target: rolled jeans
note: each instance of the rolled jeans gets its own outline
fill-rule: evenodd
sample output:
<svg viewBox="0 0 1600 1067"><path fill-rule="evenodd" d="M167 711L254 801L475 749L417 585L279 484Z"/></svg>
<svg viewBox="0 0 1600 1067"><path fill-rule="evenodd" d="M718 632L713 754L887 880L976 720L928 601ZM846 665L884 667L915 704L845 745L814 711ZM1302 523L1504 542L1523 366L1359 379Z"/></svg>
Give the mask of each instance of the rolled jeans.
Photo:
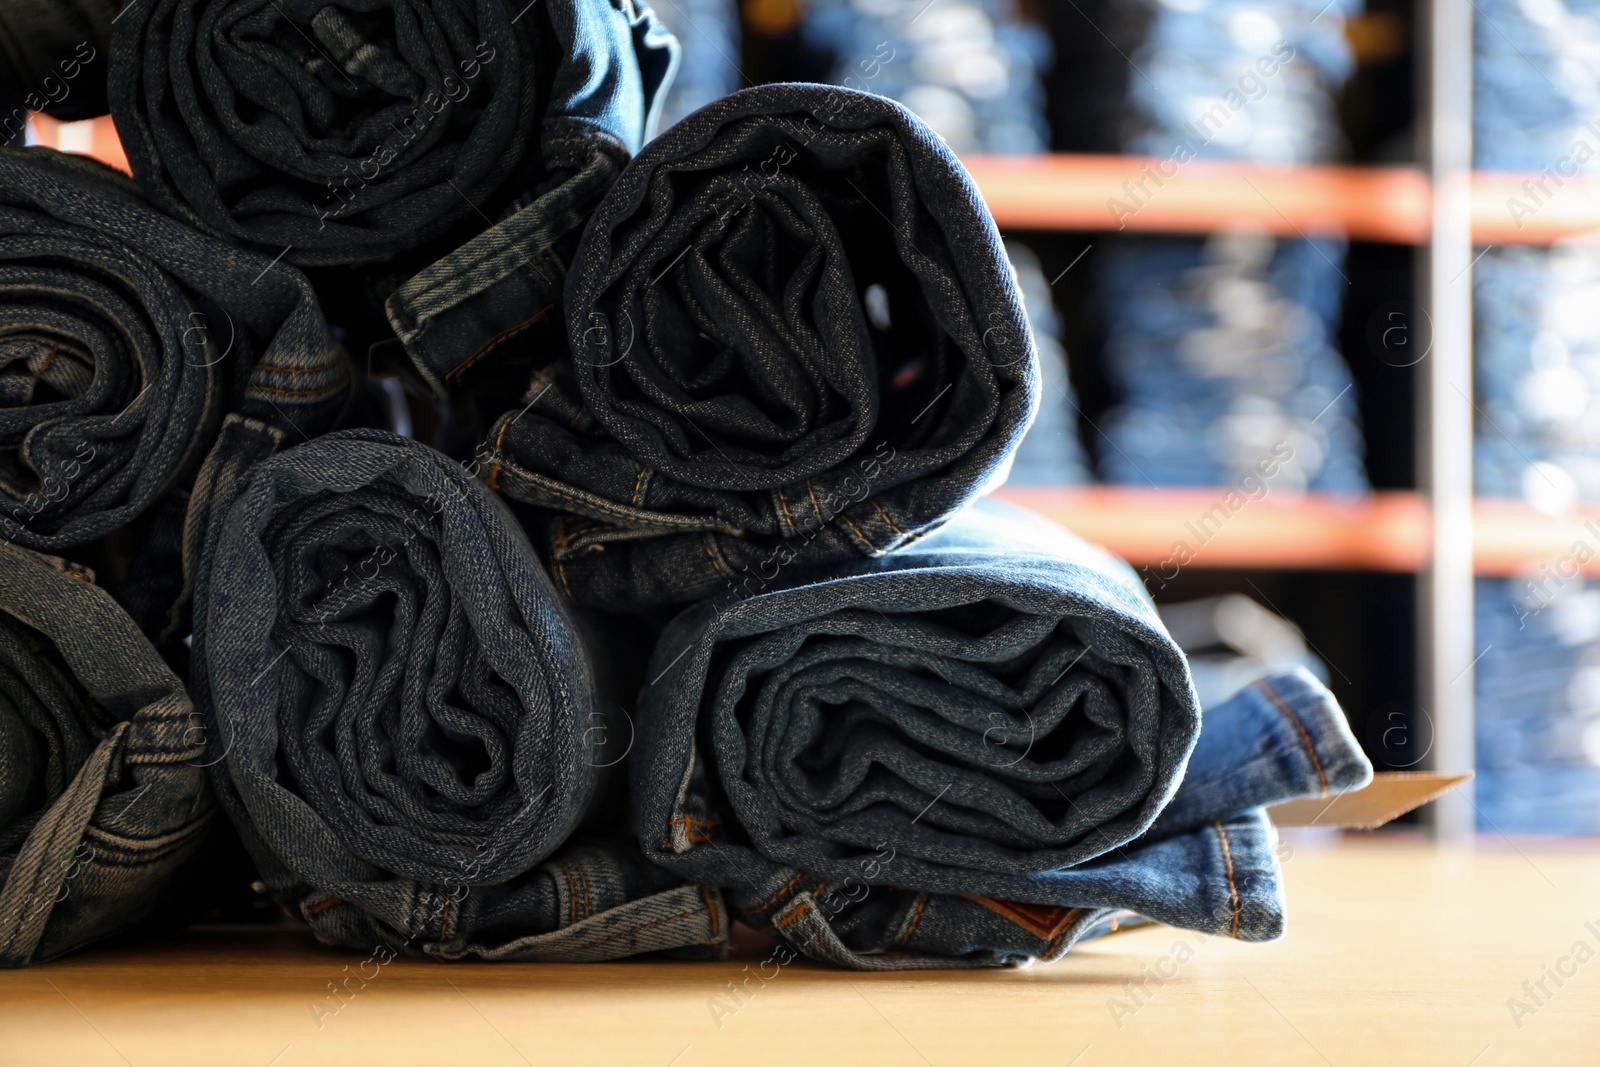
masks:
<svg viewBox="0 0 1600 1067"><path fill-rule="evenodd" d="M577 603L619 609L749 597L780 569L837 564L889 554L935 529L999 478L1037 408L1038 376L1033 338L998 232L969 176L935 133L902 106L861 92L813 85L769 85L741 91L702 109L646 146L603 199L585 230L565 286L569 357L550 359L494 429L479 459L490 487L538 509L540 534L560 589Z"/></svg>
<svg viewBox="0 0 1600 1067"><path fill-rule="evenodd" d="M727 895L744 920L779 937L783 950L845 967L868 970L982 967L1061 959L1076 943L1115 931L1123 923L1151 920L1213 936L1263 942L1283 935L1287 911L1276 831L1264 807L1299 797L1329 796L1367 784L1373 772L1332 695L1309 672L1296 668L1261 678L1203 714L1204 728L1174 798L1148 831L1127 844L1080 865L990 884L975 893L937 892L895 880L898 853L886 841L862 859L856 871L840 880L820 879L805 869L779 868Z"/></svg>
<svg viewBox="0 0 1600 1067"><path fill-rule="evenodd" d="M600 756L593 667L576 625L504 505L454 463L423 445L381 431L333 433L258 464L220 497L197 586L193 691L204 714L215 788L276 900L305 918L325 942L451 957L596 958L714 942L712 915L727 934L717 899L649 866L631 845L562 848L592 802ZM653 922L673 905L691 905L696 921Z"/></svg>
<svg viewBox="0 0 1600 1067"><path fill-rule="evenodd" d="M185 552L193 565L204 526L188 522L189 502L283 442L331 429L348 399L352 372L342 347L332 338L310 285L299 271L205 236L149 207L126 177L94 161L41 148L0 149L0 527L7 542L54 553L88 544L142 519L149 523L127 580L114 591L143 626L183 633L182 619L165 617L182 594Z"/></svg>
<svg viewBox="0 0 1600 1067"><path fill-rule="evenodd" d="M1185 661L1127 566L1042 519L995 503L965 511L942 532L892 555L825 572L795 573L779 588L724 608L713 602L688 609L669 624L657 647L641 702L640 737L632 766L635 815L648 854L718 885L738 884L743 862L781 861L835 879L855 874L861 856L885 840L896 849L895 882L961 893L1084 862L1133 840L1153 824L1178 784L1198 731L1199 715ZM716 823L736 828L749 845L695 847L694 830Z"/></svg>
<svg viewBox="0 0 1600 1067"><path fill-rule="evenodd" d="M197 850L214 809L201 759L204 737L185 689L130 618L83 568L9 544L0 546L0 807L0 965L13 967L52 959L137 923L157 909L179 868Z"/></svg>

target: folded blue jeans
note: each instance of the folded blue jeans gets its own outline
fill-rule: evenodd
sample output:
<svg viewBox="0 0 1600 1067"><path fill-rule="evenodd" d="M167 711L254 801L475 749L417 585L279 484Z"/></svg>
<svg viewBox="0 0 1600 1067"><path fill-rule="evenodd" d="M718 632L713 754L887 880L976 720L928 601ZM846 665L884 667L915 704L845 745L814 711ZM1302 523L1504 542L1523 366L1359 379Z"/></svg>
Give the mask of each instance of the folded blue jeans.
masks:
<svg viewBox="0 0 1600 1067"><path fill-rule="evenodd" d="M586 228L565 285L569 358L548 361L519 403L499 421L479 459L488 485L539 510L541 535L560 589L578 603L625 610L716 597L733 602L757 593L781 571L883 556L933 530L999 478L1038 406L1038 371L1033 339L998 232L973 183L948 148L913 114L891 101L843 88L779 84L746 89L707 106L647 145L608 192Z"/></svg>
<svg viewBox="0 0 1600 1067"><path fill-rule="evenodd" d="M934 892L917 886L914 879L897 881L898 854L886 842L844 879L818 879L813 872L787 868L771 870L759 881L729 891L729 899L744 920L776 934L788 951L849 968L873 970L991 966L1060 959L1077 942L1115 931L1120 924L1147 919L1216 936L1249 941L1275 940L1285 930L1286 908L1275 830L1263 807L1298 797L1331 795L1366 785L1373 773L1333 696L1309 673L1299 668L1262 678L1203 714L1203 729L1175 797L1148 831L1130 843L1077 866L1034 874L985 892Z"/></svg>
<svg viewBox="0 0 1600 1067"><path fill-rule="evenodd" d="M651 869L636 852L608 847L583 862L591 880L578 911L552 911L561 860L549 862L589 809L599 767L593 666L572 618L504 505L458 465L420 443L379 431L353 430L331 434L261 462L220 495L196 586L193 692L203 713L216 791L277 900L306 919L321 939L362 949L376 940L401 951L514 958L587 958L669 947L710 944L715 897L690 894L700 921L649 926L642 936L622 932L629 918L683 898L682 880ZM590 917L628 903L634 908L548 942L524 940L563 929L550 916Z"/></svg>
<svg viewBox="0 0 1600 1067"><path fill-rule="evenodd" d="M818 574L794 575L786 586L724 608L712 602L690 608L670 623L657 647L641 701L640 734L632 765L635 816L647 856L706 883L733 887L759 880L776 863L835 880L850 876L884 844L898 857L884 882L946 892L1009 892L1033 876L1084 862L1122 846L1148 830L1176 790L1199 727L1199 712L1183 658L1127 565L1039 518L1000 505L982 504L961 514L939 533L891 555Z"/></svg>
<svg viewBox="0 0 1600 1067"><path fill-rule="evenodd" d="M185 689L130 618L84 569L7 543L0 546L0 861L0 966L14 967L51 959L124 929L155 911L180 867L196 851L215 808L200 760L205 742Z"/></svg>

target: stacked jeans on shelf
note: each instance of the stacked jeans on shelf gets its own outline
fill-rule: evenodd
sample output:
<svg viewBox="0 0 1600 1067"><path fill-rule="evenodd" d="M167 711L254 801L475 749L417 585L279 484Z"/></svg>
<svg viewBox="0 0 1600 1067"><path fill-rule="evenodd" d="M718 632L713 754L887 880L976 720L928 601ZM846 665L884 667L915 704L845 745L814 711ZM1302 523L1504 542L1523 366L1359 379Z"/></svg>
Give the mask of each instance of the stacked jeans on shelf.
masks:
<svg viewBox="0 0 1600 1067"><path fill-rule="evenodd" d="M717 100L649 142L644 134L678 48L636 0L544 6L521 20L496 0L396 0L371 18L338 8L153 0L118 23L111 93L139 183L179 218L164 217L106 169L41 150L0 150L0 313L10 318L8 489L40 513L13 520L0 555L0 667L14 679L0 703L0 965L44 960L137 923L177 878L216 807L248 851L271 898L324 942L387 958L593 961L643 954L725 955L736 918L771 932L783 952L863 969L996 965L1055 958L1132 914L1248 941L1278 936L1285 914L1267 804L1361 786L1371 773L1330 695L1309 673L1275 672L1202 710L1184 657L1128 566L1039 518L977 499L1004 477L1039 403L1037 350L1014 267L971 181L935 131L894 101L829 85L764 85ZM427 104L428 78L400 63L424 34L470 54L484 27L499 29L496 76L442 109L429 152L382 172L329 233L306 222L329 159L286 161L310 130L343 129L338 152L371 151L384 117ZM364 422L354 370L321 314L360 315L332 268L382 254L445 286L395 292L389 306L415 431L475 441L454 454ZM502 213L462 247L436 244L431 203L454 169L500 187ZM509 154L547 164L563 150L579 170L501 176L479 140L507 121L546 116ZM83 547L141 579L157 648L74 555ZM78 435L106 444L70 479L54 466ZM191 104L226 83L208 103L251 101L252 130ZM141 540L113 527L166 507ZM161 656L187 663L187 694ZM203 74L173 63L190 46Z"/></svg>
<svg viewBox="0 0 1600 1067"><path fill-rule="evenodd" d="M1477 581L1477 644L1488 649L1477 665L1478 801L1483 829L1515 833L1600 833L1600 589L1579 570L1600 552L1600 532L1591 523L1567 553L1513 578ZM1586 237L1547 247L1501 247L1485 249L1474 264L1475 368L1475 483L1480 496L1523 498L1540 510L1555 513L1600 502L1600 332L1592 313L1600 293L1600 247ZM1566 2L1536 5L1491 0L1476 7L1474 89L1475 167L1528 173L1533 179L1505 203L1512 221L1520 223L1562 197L1585 198L1600 145L1600 3Z"/></svg>
<svg viewBox="0 0 1600 1067"><path fill-rule="evenodd" d="M924 121L957 153L1026 155L1046 152L1049 139L1041 77L1050 64L1051 44L1043 28L1025 18L1015 0L947 0L933 7L916 0L811 0L800 28L802 40L832 62L819 76L833 84L869 91L899 101ZM1041 376L1041 406L1035 424L1018 449L1009 481L1014 484L1077 484L1089 481L1088 463L1078 435L1078 405L1069 380L1066 352L1060 341L1061 325L1052 302L1051 289L1035 252L1015 237L1006 239L1006 251L1014 269L1037 344Z"/></svg>
<svg viewBox="0 0 1600 1067"><path fill-rule="evenodd" d="M1259 230L1240 228L1201 238L1120 237L1100 254L1098 288L1107 321L1106 366L1118 396L1097 445L1100 472L1110 482L1143 485L1219 485L1235 483L1266 457L1281 460L1279 488L1358 492L1367 488L1351 375L1334 345L1342 290L1343 240L1332 238L1277 240ZM1353 66L1342 25L1353 4L1310 0L1212 0L1191 5L1148 4L1130 60L1134 66L1116 139L1125 151L1156 157L1152 169L1107 204L1114 219L1124 226L1195 158L1299 165L1327 160L1339 147L1333 97Z"/></svg>

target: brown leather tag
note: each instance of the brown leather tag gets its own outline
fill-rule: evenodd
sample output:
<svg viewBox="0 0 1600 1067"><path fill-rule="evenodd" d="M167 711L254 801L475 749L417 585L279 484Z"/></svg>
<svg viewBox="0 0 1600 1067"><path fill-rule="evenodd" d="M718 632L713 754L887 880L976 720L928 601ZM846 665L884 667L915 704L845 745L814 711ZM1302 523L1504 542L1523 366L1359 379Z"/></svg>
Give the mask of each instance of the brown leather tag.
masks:
<svg viewBox="0 0 1600 1067"><path fill-rule="evenodd" d="M968 894L967 898L1000 915L1042 940L1052 941L1064 931L1083 909L1074 907L1065 907L1006 901Z"/></svg>

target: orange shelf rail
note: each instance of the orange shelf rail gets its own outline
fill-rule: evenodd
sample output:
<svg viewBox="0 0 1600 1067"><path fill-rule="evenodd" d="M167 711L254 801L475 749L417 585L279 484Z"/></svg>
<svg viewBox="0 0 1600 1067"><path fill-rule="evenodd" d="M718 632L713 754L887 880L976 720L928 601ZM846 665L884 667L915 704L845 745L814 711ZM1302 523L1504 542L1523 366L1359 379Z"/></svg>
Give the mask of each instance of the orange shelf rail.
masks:
<svg viewBox="0 0 1600 1067"><path fill-rule="evenodd" d="M1273 495L1254 500L1219 489L1090 486L1068 488L1004 487L995 496L1038 512L1115 552L1151 576L1170 578L1185 568L1362 570L1407 573L1421 569L1427 561L1430 521L1424 500L1413 492L1382 492L1359 497L1314 493L1293 497ZM1545 516L1516 501L1478 500L1474 520L1475 571L1482 576L1554 576L1565 581L1579 573L1600 575L1600 508L1560 517Z"/></svg>
<svg viewBox="0 0 1600 1067"><path fill-rule="evenodd" d="M1351 239L1415 245L1427 240L1432 198L1425 174L1409 167L1312 166L1285 168L1202 160L1183 163L1151 157L1060 154L1047 156L974 156L964 160L1001 227L1098 231L1123 229L1143 232L1208 233L1228 224L1259 224L1278 236L1348 235ZM1477 244L1546 244L1600 228L1600 177L1475 173L1472 191L1473 234Z"/></svg>
<svg viewBox="0 0 1600 1067"><path fill-rule="evenodd" d="M1059 154L1044 156L973 156L964 160L1000 226L1010 228L1097 231L1124 229L1142 232L1207 233L1231 224L1254 223L1280 236L1346 235L1355 240L1418 245L1429 236L1431 194L1423 172L1409 167L1316 166L1281 168L1227 162L1113 155ZM1480 173L1473 176L1473 236L1479 244L1545 244L1600 228L1600 177L1591 183L1585 175ZM128 163L109 117L65 125L38 114L32 118L38 143L94 156L126 172Z"/></svg>

